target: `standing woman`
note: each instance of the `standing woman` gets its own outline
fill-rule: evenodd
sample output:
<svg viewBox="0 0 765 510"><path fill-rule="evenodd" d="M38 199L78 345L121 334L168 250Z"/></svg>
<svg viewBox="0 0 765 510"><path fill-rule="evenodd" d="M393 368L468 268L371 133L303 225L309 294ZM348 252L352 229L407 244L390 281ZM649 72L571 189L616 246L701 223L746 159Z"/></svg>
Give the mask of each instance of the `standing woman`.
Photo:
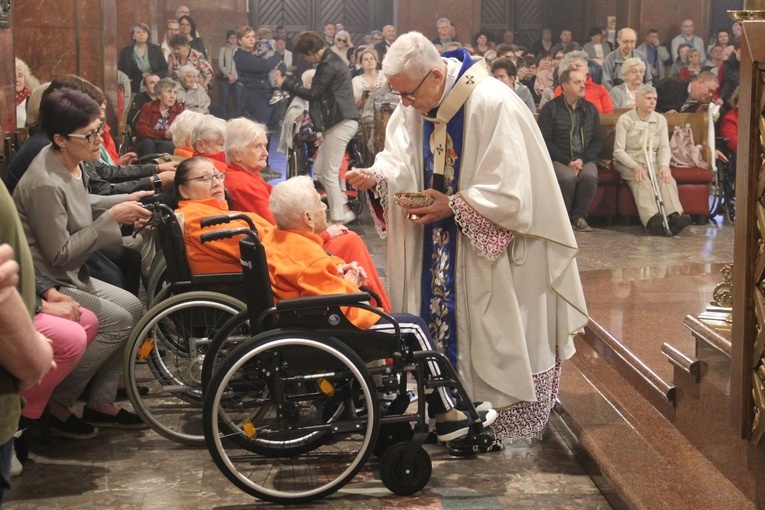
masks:
<svg viewBox="0 0 765 510"><path fill-rule="evenodd" d="M37 88L40 84L39 80L32 75L30 69L22 59L15 58L16 76L15 84L16 100L16 108L17 128L25 128L27 116L27 101L31 95L32 91Z"/></svg>
<svg viewBox="0 0 765 510"><path fill-rule="evenodd" d="M238 81L238 77L233 57L238 48L236 33L234 30L227 30L226 37L227 44L220 48L218 61L219 71L218 75L220 91L220 116L225 120L232 118L237 118L241 116L242 84ZM233 108L231 116L228 114L229 95L233 97Z"/></svg>
<svg viewBox="0 0 765 510"><path fill-rule="evenodd" d="M374 90L385 82L382 72L378 70L379 62L376 48L368 47L360 52L358 56L359 62L363 73L355 76L352 80L354 99L356 106L361 111L364 106L364 92L370 92Z"/></svg>
<svg viewBox="0 0 765 510"><path fill-rule="evenodd" d="M207 59L207 55L204 43L202 39L198 35L195 21L188 15L183 15L178 20L181 34L187 37L189 43L189 47L199 52Z"/></svg>
<svg viewBox="0 0 765 510"><path fill-rule="evenodd" d="M276 84L290 93L309 100L311 117L317 130L322 132L323 141L314 164L314 173L326 190L329 207L329 214L331 222L344 224L355 220L356 216L347 205L347 199L340 187L339 172L347 145L356 133L358 129L359 114L354 101L350 73L343 61L332 50L328 51L319 33L307 31L300 34L294 46L294 53L301 54L307 62L317 64L315 75L310 89L303 88L296 78L290 77L286 81L280 72L276 72Z"/></svg>
<svg viewBox="0 0 765 510"><path fill-rule="evenodd" d="M234 53L234 61L239 79L244 88L243 103L243 113L246 117L266 125L271 133L274 129L276 119L274 113L276 109L274 105L269 104L273 91L269 78L269 72L275 69L281 62L281 55L277 52L272 56L267 58L256 56L254 52L257 39L255 31L251 26L241 26L236 34L240 49Z"/></svg>
<svg viewBox="0 0 765 510"><path fill-rule="evenodd" d="M103 129L99 104L82 92L64 88L48 93L43 99L41 107L41 124L52 143L43 149L33 161L15 189L13 196L37 269L60 286L59 291L93 312L99 320L99 331L77 366L55 389L49 407L51 415L50 426L65 437L85 439L98 434L97 426L130 428L143 427L140 417L115 405L125 345L132 330L142 315L142 303L129 292L91 277L85 263L92 253L108 246L123 244L120 226L151 218L151 213L135 201L125 201L124 196L96 197L88 194L88 175L81 169L80 163L99 160ZM88 400L80 420L70 410L89 383Z"/></svg>
<svg viewBox="0 0 765 510"><path fill-rule="evenodd" d="M123 47L120 53L118 61L118 70L126 74L130 79L132 90L139 91L143 80L152 73L163 79L167 74L167 62L159 45L149 42L149 27L143 23L135 23L130 31L133 44Z"/></svg>

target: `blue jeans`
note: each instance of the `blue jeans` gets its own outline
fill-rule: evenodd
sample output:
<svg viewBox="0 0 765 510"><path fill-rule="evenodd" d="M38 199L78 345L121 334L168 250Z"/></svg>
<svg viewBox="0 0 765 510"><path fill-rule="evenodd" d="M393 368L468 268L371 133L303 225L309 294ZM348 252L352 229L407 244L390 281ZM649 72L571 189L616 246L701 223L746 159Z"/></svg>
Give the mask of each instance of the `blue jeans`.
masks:
<svg viewBox="0 0 765 510"><path fill-rule="evenodd" d="M242 97L244 89L243 85L238 81L232 84L227 80L219 79L220 91L220 116L226 120L233 118L239 118L242 114ZM233 97L233 108L230 116L228 113L229 111L228 105L230 96Z"/></svg>

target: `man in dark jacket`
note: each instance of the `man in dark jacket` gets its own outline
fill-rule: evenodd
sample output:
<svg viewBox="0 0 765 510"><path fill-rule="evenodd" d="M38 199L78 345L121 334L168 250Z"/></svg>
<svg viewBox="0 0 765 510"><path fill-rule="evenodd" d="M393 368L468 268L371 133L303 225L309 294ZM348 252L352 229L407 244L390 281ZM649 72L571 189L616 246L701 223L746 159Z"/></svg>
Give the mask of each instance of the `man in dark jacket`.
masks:
<svg viewBox="0 0 765 510"><path fill-rule="evenodd" d="M697 111L699 107L709 103L719 86L717 78L709 71L700 72L690 83L684 81L669 79L659 81L655 86L658 96L657 105L655 111L659 113L691 113Z"/></svg>
<svg viewBox="0 0 765 510"><path fill-rule="evenodd" d="M539 114L538 123L551 157L556 175L573 228L578 231L592 231L586 220L588 208L596 193L598 180L596 161L603 145L600 120L597 110L593 104L584 99L586 76L580 71L566 70L561 73L560 78L562 93L559 97L545 104Z"/></svg>

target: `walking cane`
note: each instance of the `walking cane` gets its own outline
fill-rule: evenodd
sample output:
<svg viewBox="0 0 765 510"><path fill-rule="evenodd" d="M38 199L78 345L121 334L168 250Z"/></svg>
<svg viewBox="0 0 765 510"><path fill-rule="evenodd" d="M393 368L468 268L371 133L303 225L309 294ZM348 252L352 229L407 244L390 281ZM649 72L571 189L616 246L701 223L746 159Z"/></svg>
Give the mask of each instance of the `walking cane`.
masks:
<svg viewBox="0 0 765 510"><path fill-rule="evenodd" d="M659 212L661 214L665 235L672 236L660 191L659 186L658 178L655 172L652 157L651 158L652 141L649 136L649 124L646 123L643 140L643 151L646 162L647 171Z"/></svg>

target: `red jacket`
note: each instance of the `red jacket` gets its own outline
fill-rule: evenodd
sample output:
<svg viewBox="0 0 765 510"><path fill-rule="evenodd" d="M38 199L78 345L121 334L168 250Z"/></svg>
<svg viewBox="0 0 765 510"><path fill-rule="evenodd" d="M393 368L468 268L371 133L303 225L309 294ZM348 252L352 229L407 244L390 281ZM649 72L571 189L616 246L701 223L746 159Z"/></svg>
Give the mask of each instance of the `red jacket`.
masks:
<svg viewBox="0 0 765 510"><path fill-rule="evenodd" d="M595 83L590 75L587 75L585 85L585 99L594 104L599 114L614 113L614 107L609 92L603 85ZM562 93L562 89L560 85L558 85L555 90L554 95L555 98L559 97Z"/></svg>
<svg viewBox="0 0 765 510"><path fill-rule="evenodd" d="M236 208L240 210L253 212L274 224L276 223L271 211L269 202L272 186L266 182L258 172L248 172L238 165L232 163L228 165L225 185Z"/></svg>
<svg viewBox="0 0 765 510"><path fill-rule="evenodd" d="M159 120L161 115L160 110L160 100L158 99L145 104L140 111L136 127L136 134L139 139L147 138L162 139L166 139L165 131L154 130L154 127ZM177 115L181 113L184 109L182 105L175 103L170 110L168 126L172 125L172 123Z"/></svg>

